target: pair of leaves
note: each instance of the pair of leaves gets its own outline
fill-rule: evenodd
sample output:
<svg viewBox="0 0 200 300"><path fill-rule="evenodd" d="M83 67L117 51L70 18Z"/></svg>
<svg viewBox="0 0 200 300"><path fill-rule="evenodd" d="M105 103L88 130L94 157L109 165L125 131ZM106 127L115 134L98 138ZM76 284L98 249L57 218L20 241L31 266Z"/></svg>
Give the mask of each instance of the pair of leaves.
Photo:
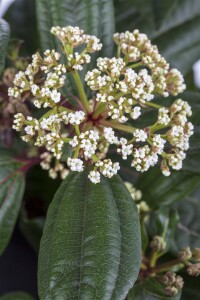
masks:
<svg viewBox="0 0 200 300"><path fill-rule="evenodd" d="M0 153L0 168L1 172L0 173L0 254L2 254L8 243L12 234L16 221L20 208L25 185L23 173L19 169L24 165L20 162L18 162L12 158L12 156L2 150Z"/></svg>
<svg viewBox="0 0 200 300"><path fill-rule="evenodd" d="M5 20L1 19L0 20L0 75L4 68L5 62L6 51L10 34L10 31L8 23Z"/></svg>
<svg viewBox="0 0 200 300"><path fill-rule="evenodd" d="M39 257L39 292L41 300L50 299L79 299L111 299L124 300L129 290L133 285L137 277L140 266L141 245L139 223L137 209L135 204L121 179L117 176L111 179L102 178L99 184L95 185L88 180L88 170L79 174L73 173L66 178L58 190L49 208L42 238Z"/></svg>

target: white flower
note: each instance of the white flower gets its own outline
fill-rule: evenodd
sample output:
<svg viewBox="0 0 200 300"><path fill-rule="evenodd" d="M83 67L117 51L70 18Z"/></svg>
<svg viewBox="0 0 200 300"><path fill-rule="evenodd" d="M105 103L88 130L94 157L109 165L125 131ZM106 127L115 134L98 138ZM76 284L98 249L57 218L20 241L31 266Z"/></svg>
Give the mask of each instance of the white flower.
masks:
<svg viewBox="0 0 200 300"><path fill-rule="evenodd" d="M146 141L148 136L146 132L144 130L140 129L136 129L133 134L133 135L135 138L136 142L141 142L139 141L144 142Z"/></svg>
<svg viewBox="0 0 200 300"><path fill-rule="evenodd" d="M95 184L100 182L100 173L97 171L90 171L89 175L88 176L88 177L91 181L92 182Z"/></svg>
<svg viewBox="0 0 200 300"><path fill-rule="evenodd" d="M85 113L82 111L77 111L74 113L69 113L68 115L69 123L71 123L73 125L81 125L79 124L83 121L85 117Z"/></svg>
<svg viewBox="0 0 200 300"><path fill-rule="evenodd" d="M53 90L51 93L51 99L56 103L60 102L61 97L61 93L56 91L57 90Z"/></svg>
<svg viewBox="0 0 200 300"><path fill-rule="evenodd" d="M68 158L67 163L71 170L73 171L82 172L83 170L83 161L77 158Z"/></svg>
<svg viewBox="0 0 200 300"><path fill-rule="evenodd" d="M111 144L118 144L119 142L118 138L115 136L115 133L113 129L109 127L105 127L104 130L103 134L104 134L105 139Z"/></svg>
<svg viewBox="0 0 200 300"><path fill-rule="evenodd" d="M138 118L141 114L141 108L138 106L137 106L133 108L130 113L131 118L135 120L135 119L139 119Z"/></svg>

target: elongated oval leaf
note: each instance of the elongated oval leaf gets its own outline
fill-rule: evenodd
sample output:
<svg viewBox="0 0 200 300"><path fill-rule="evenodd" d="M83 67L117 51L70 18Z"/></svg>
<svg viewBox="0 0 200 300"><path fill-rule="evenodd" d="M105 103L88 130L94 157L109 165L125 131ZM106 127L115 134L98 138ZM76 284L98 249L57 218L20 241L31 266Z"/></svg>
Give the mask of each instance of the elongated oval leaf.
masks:
<svg viewBox="0 0 200 300"><path fill-rule="evenodd" d="M10 29L8 24L5 20L1 19L0 20L0 73L1 73L4 67L5 61L6 51L10 34Z"/></svg>
<svg viewBox="0 0 200 300"><path fill-rule="evenodd" d="M122 181L117 177L111 180L103 178L100 184L95 185L90 182L87 177L87 172L77 174L71 174L62 184L55 195L48 212L40 248L39 261L39 293L41 299L113 299L123 300L136 279L139 270L140 262L140 251L141 244L140 240L139 223L136 207L130 195L124 186Z"/></svg>
<svg viewBox="0 0 200 300"><path fill-rule="evenodd" d="M23 174L19 170L22 164L17 162L8 155L0 151L0 255L4 251L9 241L16 222L19 211L24 190L24 179Z"/></svg>

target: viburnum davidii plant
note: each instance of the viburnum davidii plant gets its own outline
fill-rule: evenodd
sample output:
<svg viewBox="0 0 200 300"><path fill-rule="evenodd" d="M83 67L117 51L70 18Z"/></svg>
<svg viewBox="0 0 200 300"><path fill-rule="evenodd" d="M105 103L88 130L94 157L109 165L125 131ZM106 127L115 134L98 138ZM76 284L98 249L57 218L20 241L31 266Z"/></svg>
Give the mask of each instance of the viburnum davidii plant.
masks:
<svg viewBox="0 0 200 300"><path fill-rule="evenodd" d="M159 53L173 54L172 50L164 51L158 37L164 32L164 37L168 29L159 26L159 17L154 15L156 32L151 33L152 41L137 29L126 32L126 27L117 20L117 31L122 32L114 34L112 9L112 1L74 1L72 10L72 1L37 0L37 20L41 38L40 46L44 53L38 52L30 58L20 57L20 42L10 42L8 49L8 61L0 82L0 144L0 211L0 255L8 243L18 216L20 231L38 253L38 292L40 300L167 300L189 299L187 287L188 282L193 282L189 276L197 277L200 273L200 245L198 241L198 216L199 210L197 198L198 191L186 198L200 182L199 169L197 162L199 147L195 130L199 123L199 96L192 93L185 93L186 86L182 73L172 66L178 66L171 57L170 63ZM178 57L174 54L176 62L180 61L180 57L187 58L180 69L185 75L188 64L193 65L191 46L178 32L178 41L186 45ZM33 297L18 293L7 299L29 300ZM168 47L177 47L171 35ZM0 20L0 32L8 26ZM74 25L62 27L54 25L70 24ZM123 5L123 1L115 1L119 6ZM142 28L133 25L128 28ZM196 37L193 48L197 46ZM149 18L145 15L145 24Z"/></svg>
<svg viewBox="0 0 200 300"><path fill-rule="evenodd" d="M102 46L99 39L84 33L80 28L68 26L63 28L59 27L52 27L51 32L60 42L66 59L65 63L61 62L60 54L54 50L46 50L43 57L38 53L34 54L31 62L24 71L20 71L14 78L14 87L9 88L9 97L23 98L26 93L31 93L33 104L39 109L48 108L39 119L30 116L26 117L21 113L16 113L13 128L18 131L22 131L22 139L26 142L30 142L39 147L44 147L48 151L41 153L41 168L49 170L50 177L56 178L59 171L63 179L72 171L82 172L87 164L91 167L88 177L95 184L100 183L100 175L110 178L117 173L120 168L120 163L112 161L107 155L109 148L113 146L124 161L130 156L130 166L143 173L160 162L162 173L166 176L170 176L170 168L180 170L187 151L189 147L189 139L193 132L193 124L187 120L192 114L190 105L178 97L170 106L164 106L154 102L155 93L166 97L170 94L176 96L184 91L185 87L183 76L177 69L172 69L146 35L136 30L132 32L118 33L114 34L114 40L118 48L116 58L98 57L97 62L97 67L87 72L84 78L85 84L81 81L79 73L91 60L91 53L101 50ZM71 73L77 88L78 99L72 104L61 94L68 73ZM157 112L157 121L144 128L136 127L131 124L133 120L138 120L148 107L154 108ZM60 162L65 144L69 144L72 148L72 156L67 158L66 165ZM87 98L86 86L92 91Z"/></svg>

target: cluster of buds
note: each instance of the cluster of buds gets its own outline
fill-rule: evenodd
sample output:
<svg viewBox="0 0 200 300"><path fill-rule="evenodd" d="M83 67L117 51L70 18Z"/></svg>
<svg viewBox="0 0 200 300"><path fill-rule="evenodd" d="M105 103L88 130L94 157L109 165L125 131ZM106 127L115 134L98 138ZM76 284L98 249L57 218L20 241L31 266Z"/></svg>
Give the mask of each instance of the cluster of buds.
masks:
<svg viewBox="0 0 200 300"><path fill-rule="evenodd" d="M196 248L191 251L190 247L186 247L180 251L178 255L181 262L185 265L187 273L191 276L195 276L196 277L200 275L200 248Z"/></svg>
<svg viewBox="0 0 200 300"><path fill-rule="evenodd" d="M65 144L69 144L72 150L72 154L65 162L70 170L81 172L87 163L90 167L89 179L94 183L100 182L101 174L109 178L116 174L120 168L119 162L113 162L107 156L110 145L116 148L116 152L125 160L131 157L131 166L142 173L159 162L159 156L162 160L161 168L164 175L170 175L169 167L178 171L182 166L182 162L186 155L185 151L189 148L189 138L193 132L193 125L187 120L191 115L191 109L188 103L180 99L176 100L170 107L164 107L152 102L155 93L159 93L165 96L169 93L175 95L183 91L185 87L182 81L182 77L177 70L169 70L169 66L159 53L156 47L152 45L145 35L135 31L131 33L115 34L114 39L120 49L116 58L97 58L97 68L88 72L84 79L94 95L88 102L78 71L82 69L83 65L90 62L90 53L100 50L102 46L98 38L86 34L77 27L68 26L63 28L53 27L51 31L61 42L63 52L67 59L65 64L61 63L60 54L54 50L46 50L43 57L38 53L32 56L32 61L24 72L20 71L14 78L14 86L9 89L9 95L18 99L29 95L34 105L38 108L48 108L47 112L38 119L32 116L25 117L22 113L16 113L13 128L18 131L23 131L22 138L25 142L32 141L36 146L46 148L49 155L55 158L55 167L52 169L45 155L42 165L49 169L52 178L59 171L63 178L67 173L64 166L60 162ZM145 108L157 108L158 114L156 123L144 128L138 128L123 124L130 120L135 120L139 118ZM76 103L68 102L62 94L62 88L65 83L66 74L71 72L79 94L79 98ZM116 131L121 131L119 136ZM161 86L160 80L164 83ZM122 136L123 131L126 135Z"/></svg>
<svg viewBox="0 0 200 300"><path fill-rule="evenodd" d="M182 277L178 275L177 276L174 272L168 271L163 275L159 277L159 282L163 284L165 286L164 290L166 295L170 296L174 296L178 294L181 289L183 288L184 282Z"/></svg>

